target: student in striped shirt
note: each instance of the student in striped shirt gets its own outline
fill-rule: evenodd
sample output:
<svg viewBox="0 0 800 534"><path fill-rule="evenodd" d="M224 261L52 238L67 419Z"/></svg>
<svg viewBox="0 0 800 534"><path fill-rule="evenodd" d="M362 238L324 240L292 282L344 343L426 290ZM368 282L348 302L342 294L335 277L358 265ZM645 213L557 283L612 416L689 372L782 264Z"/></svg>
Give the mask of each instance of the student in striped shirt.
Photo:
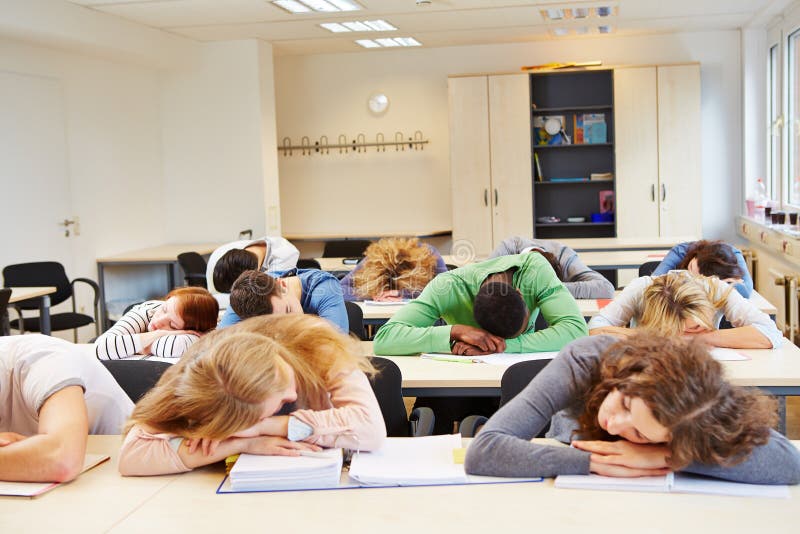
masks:
<svg viewBox="0 0 800 534"><path fill-rule="evenodd" d="M197 287L183 287L172 290L163 300L147 301L132 308L112 327L95 341L96 356L102 360L126 358L135 354L142 354L170 358L179 358L200 336L216 327L219 308L216 300L206 289Z"/></svg>

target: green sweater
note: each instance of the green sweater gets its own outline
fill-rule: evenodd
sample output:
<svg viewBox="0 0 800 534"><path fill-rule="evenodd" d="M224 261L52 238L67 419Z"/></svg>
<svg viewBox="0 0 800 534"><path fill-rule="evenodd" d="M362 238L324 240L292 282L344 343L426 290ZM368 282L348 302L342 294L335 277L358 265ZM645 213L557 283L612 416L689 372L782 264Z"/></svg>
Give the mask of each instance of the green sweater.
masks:
<svg viewBox="0 0 800 534"><path fill-rule="evenodd" d="M576 338L588 335L587 327L575 301L544 258L538 254L524 254L500 257L439 274L428 284L419 297L408 303L381 328L375 337L374 352L380 355L403 355L424 352L450 352L450 325L457 324L479 327L473 316L473 303L480 286L489 275L517 267L513 277L513 286L519 290L531 313L528 329L517 338L506 340L506 352L515 353L557 351ZM550 327L534 332L533 328L539 309ZM432 326L440 317L448 326Z"/></svg>

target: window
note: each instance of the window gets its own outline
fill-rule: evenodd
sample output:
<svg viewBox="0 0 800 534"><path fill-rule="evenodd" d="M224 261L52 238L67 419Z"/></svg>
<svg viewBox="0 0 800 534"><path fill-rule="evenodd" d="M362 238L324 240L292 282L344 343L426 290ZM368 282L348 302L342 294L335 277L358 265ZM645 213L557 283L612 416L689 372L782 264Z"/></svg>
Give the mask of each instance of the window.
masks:
<svg viewBox="0 0 800 534"><path fill-rule="evenodd" d="M784 199L786 203L796 206L800 206L800 30L796 30L789 35L787 43L788 52L787 115L787 145L786 149L787 157L787 174L784 178L783 183L785 190Z"/></svg>
<svg viewBox="0 0 800 534"><path fill-rule="evenodd" d="M776 42L769 50L767 67L768 71L767 106L767 126L766 130L767 140L767 179L765 184L769 198L774 199L778 196L777 192L781 174L780 169L781 160L780 153L781 130L780 103L780 73L779 46Z"/></svg>

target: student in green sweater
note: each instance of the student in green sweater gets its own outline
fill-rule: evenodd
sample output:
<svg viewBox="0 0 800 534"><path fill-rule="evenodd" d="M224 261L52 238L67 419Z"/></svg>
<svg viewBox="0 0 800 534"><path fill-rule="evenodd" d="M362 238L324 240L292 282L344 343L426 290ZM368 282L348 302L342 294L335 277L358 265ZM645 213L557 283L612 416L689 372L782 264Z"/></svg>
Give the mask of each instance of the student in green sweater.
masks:
<svg viewBox="0 0 800 534"><path fill-rule="evenodd" d="M546 259L536 253L500 257L439 274L428 284L417 299L411 301L393 316L377 333L374 344L375 353L381 355L404 355L425 352L439 352L472 355L506 352L522 353L527 352L557 351L571 341L588 334L587 327L575 301L557 277ZM550 327L534 332L534 324L540 310ZM446 326L432 326L440 318L447 322Z"/></svg>

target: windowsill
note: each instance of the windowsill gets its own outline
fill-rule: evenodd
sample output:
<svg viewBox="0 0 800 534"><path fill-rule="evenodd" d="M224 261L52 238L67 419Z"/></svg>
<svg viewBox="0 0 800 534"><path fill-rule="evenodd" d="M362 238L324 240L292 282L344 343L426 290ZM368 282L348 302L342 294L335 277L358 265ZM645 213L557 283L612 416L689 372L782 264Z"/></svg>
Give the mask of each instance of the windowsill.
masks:
<svg viewBox="0 0 800 534"><path fill-rule="evenodd" d="M800 228L792 228L787 225L773 225L740 214L737 218L737 234L760 249L765 249L794 264L800 265Z"/></svg>

